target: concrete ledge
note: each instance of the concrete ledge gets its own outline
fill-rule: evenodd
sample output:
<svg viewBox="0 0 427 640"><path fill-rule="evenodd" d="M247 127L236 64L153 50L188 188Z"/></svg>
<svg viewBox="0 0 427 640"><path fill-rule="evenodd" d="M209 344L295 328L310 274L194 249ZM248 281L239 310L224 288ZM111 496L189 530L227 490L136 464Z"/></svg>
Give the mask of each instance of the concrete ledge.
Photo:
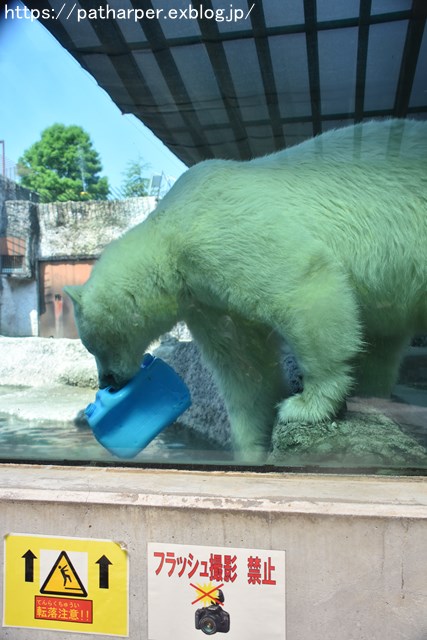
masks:
<svg viewBox="0 0 427 640"><path fill-rule="evenodd" d="M194 472L190 471L71 467L0 464L0 501L20 501L135 506L182 509L207 509L217 511L243 510L262 513L305 514L338 516L422 518L427 520L427 484L423 478L410 478L355 476L289 475L277 473L219 472Z"/></svg>
<svg viewBox="0 0 427 640"><path fill-rule="evenodd" d="M235 472L208 472L2 464L0 468L0 538L12 533L34 536L73 538L89 542L99 539L117 542L127 551L129 560L129 639L148 640L148 584L147 543L199 545L207 548L220 547L286 551L286 596L283 600L283 613L286 617L287 640L402 640L420 640L427 637L427 586L425 569L427 526L427 484L423 478L377 477ZM4 626L0 632L1 640L47 640L51 637L78 640L100 637L95 634ZM11 569L22 571L23 561L20 553ZM0 547L0 571L4 563L3 551ZM2 601L3 586L0 581L0 608ZM266 615L261 608L255 615Z"/></svg>

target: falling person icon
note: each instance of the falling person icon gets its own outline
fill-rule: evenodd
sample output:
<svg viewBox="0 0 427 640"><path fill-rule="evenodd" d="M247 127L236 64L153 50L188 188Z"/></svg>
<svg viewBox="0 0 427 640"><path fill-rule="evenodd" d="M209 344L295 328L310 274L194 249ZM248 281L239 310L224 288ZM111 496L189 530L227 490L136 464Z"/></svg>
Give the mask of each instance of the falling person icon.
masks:
<svg viewBox="0 0 427 640"><path fill-rule="evenodd" d="M68 580L71 584L72 580L72 579L68 572L68 565L61 566L59 565L58 567L60 571L63 578L64 584L63 583L64 588L66 588L67 582Z"/></svg>

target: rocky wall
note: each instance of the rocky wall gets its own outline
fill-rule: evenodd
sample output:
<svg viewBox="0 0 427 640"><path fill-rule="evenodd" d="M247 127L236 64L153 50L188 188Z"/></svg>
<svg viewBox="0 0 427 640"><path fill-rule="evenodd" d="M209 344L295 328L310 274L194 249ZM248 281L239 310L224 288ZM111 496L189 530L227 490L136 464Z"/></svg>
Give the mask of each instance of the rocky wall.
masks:
<svg viewBox="0 0 427 640"><path fill-rule="evenodd" d="M39 259L45 259L79 257L96 257L109 242L119 236L130 227L144 220L156 205L156 197L142 197L118 201L98 201L55 203L42 204L38 205L40 230Z"/></svg>

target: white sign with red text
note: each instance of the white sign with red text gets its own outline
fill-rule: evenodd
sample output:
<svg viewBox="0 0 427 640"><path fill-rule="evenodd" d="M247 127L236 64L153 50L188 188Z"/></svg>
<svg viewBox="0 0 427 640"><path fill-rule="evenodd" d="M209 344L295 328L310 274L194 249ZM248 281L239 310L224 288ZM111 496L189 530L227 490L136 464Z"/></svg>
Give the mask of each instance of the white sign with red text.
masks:
<svg viewBox="0 0 427 640"><path fill-rule="evenodd" d="M207 635L221 634L224 640L259 640L264 637L273 640L285 640L285 551L169 544L163 543L148 543L148 640L202 640Z"/></svg>

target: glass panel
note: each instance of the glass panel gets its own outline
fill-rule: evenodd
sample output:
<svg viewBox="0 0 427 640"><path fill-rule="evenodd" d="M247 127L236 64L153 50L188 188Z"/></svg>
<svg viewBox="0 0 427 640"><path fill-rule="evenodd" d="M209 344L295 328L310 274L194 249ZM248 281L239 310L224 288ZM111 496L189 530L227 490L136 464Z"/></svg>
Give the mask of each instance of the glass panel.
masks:
<svg viewBox="0 0 427 640"><path fill-rule="evenodd" d="M8 273L19 272L23 271L24 267L24 262L25 256L11 255L0 255L0 269L1 273Z"/></svg>
<svg viewBox="0 0 427 640"><path fill-rule="evenodd" d="M66 26L69 34L75 46L96 46L101 44L92 25L87 17L83 18L85 11L79 3L67 4L57 0L52 3L51 18L59 21L63 27Z"/></svg>
<svg viewBox="0 0 427 640"><path fill-rule="evenodd" d="M185 127L184 122L180 114L178 105L177 106L154 55L150 50L134 51L133 56L146 82L150 87L151 93L156 96L156 103L152 107L154 114L163 112L167 113L169 118L175 111L174 118L173 127ZM148 109L148 105L145 107Z"/></svg>
<svg viewBox="0 0 427 640"><path fill-rule="evenodd" d="M254 3L247 3L246 0L236 0L232 3L225 3L221 0L212 0L212 10L203 9L204 19L214 22L221 33L236 32L251 29L251 5ZM198 4L194 3L196 7L198 7L200 12L203 6L202 3Z"/></svg>
<svg viewBox="0 0 427 640"><path fill-rule="evenodd" d="M202 125L209 125L213 122L218 123L218 114L220 118L223 105L221 94L217 80L212 70L208 54L204 46L199 44L192 46L183 46L177 47L172 50L173 57L179 71L186 90L190 98L194 103L197 110L197 115ZM179 89L177 89L178 93L175 97L179 107L184 111L190 107L183 104L185 97L179 94ZM187 75L186 70L191 68L191 73Z"/></svg>
<svg viewBox="0 0 427 640"><path fill-rule="evenodd" d="M243 119L247 121L268 119L268 110L265 101L261 73L258 62L256 49L253 41L234 41L224 43L224 47L236 95L236 102L238 102ZM244 65L241 64L244 59Z"/></svg>
<svg viewBox="0 0 427 640"><path fill-rule="evenodd" d="M307 115L311 114L311 109L308 74L306 43L305 35L297 34L269 38L269 43L281 114L285 118Z"/></svg>
<svg viewBox="0 0 427 640"><path fill-rule="evenodd" d="M406 11L411 9L412 5L412 0L372 0L371 13L373 15L402 11Z"/></svg>
<svg viewBox="0 0 427 640"><path fill-rule="evenodd" d="M410 103L410 107L422 107L425 105L427 93L427 86L426 77L425 62L427 59L427 30L424 30L424 33L421 46L419 53L412 91Z"/></svg>
<svg viewBox="0 0 427 640"><path fill-rule="evenodd" d="M339 0L317 0L317 17L318 21L331 21L355 17L359 15L360 1L358 0L347 0L346 2L342 2Z"/></svg>
<svg viewBox="0 0 427 640"><path fill-rule="evenodd" d="M287 124L283 126L283 131L285 139L286 147L290 147L300 143L306 140L312 136L312 126L311 122L293 123Z"/></svg>
<svg viewBox="0 0 427 640"><path fill-rule="evenodd" d="M366 79L365 109L369 111L379 111L393 108L401 62L401 58L406 35L407 21L403 22L394 22L386 24L374 25L370 27ZM394 55L389 55L392 50Z"/></svg>
<svg viewBox="0 0 427 640"><path fill-rule="evenodd" d="M181 38L199 36L200 30L197 19L198 11L191 11L191 3L184 0L179 0L173 3L162 0L152 0L152 6L156 13L157 18L144 18L143 23L149 21L160 25L166 38Z"/></svg>
<svg viewBox="0 0 427 640"><path fill-rule="evenodd" d="M108 2L108 5L115 13L117 24L126 41L131 44L144 42L146 41L146 37L142 27L144 21L144 17L139 18L141 12L137 13L129 0L113 0Z"/></svg>
<svg viewBox="0 0 427 640"><path fill-rule="evenodd" d="M360 2L317 2L318 28L306 25L302 0L263 3L267 33L252 37L252 15L238 16L253 6L244 0L226 6L227 16L214 13L203 26L185 1L170 7L179 15L124 20L117 14L106 17L93 5L94 17L76 3L73 18L44 19L54 38L35 19L18 17L25 6L8 3L1 17L0 193L0 461L29 461L110 465L153 465L344 473L425 474L427 470L427 330L425 246L426 156L426 34L415 62L418 40L407 45L409 19L388 22L387 13L410 9L410 1L372 0L372 14L384 13L381 23L345 29L333 22L358 16ZM110 11L132 11L135 2L111 0ZM172 152L192 163L212 159L188 171ZM6 178L6 167L13 167L17 182ZM59 13L63 4L55 0L49 7ZM395 115L399 104L399 122L383 121ZM167 7L155 0L153 12ZM84 344L77 338L75 315ZM213 12L225 6L213 0ZM71 48L66 53L55 37Z"/></svg>
<svg viewBox="0 0 427 640"><path fill-rule="evenodd" d="M263 3L263 9L267 28L268 27L285 26L304 23L304 11L303 0L288 0L284 3L283 0L270 0L267 2Z"/></svg>
<svg viewBox="0 0 427 640"><path fill-rule="evenodd" d="M319 32L318 38L319 46L319 58L320 80L322 103L322 113L327 114L351 112L354 106L357 51L357 29L338 29Z"/></svg>

